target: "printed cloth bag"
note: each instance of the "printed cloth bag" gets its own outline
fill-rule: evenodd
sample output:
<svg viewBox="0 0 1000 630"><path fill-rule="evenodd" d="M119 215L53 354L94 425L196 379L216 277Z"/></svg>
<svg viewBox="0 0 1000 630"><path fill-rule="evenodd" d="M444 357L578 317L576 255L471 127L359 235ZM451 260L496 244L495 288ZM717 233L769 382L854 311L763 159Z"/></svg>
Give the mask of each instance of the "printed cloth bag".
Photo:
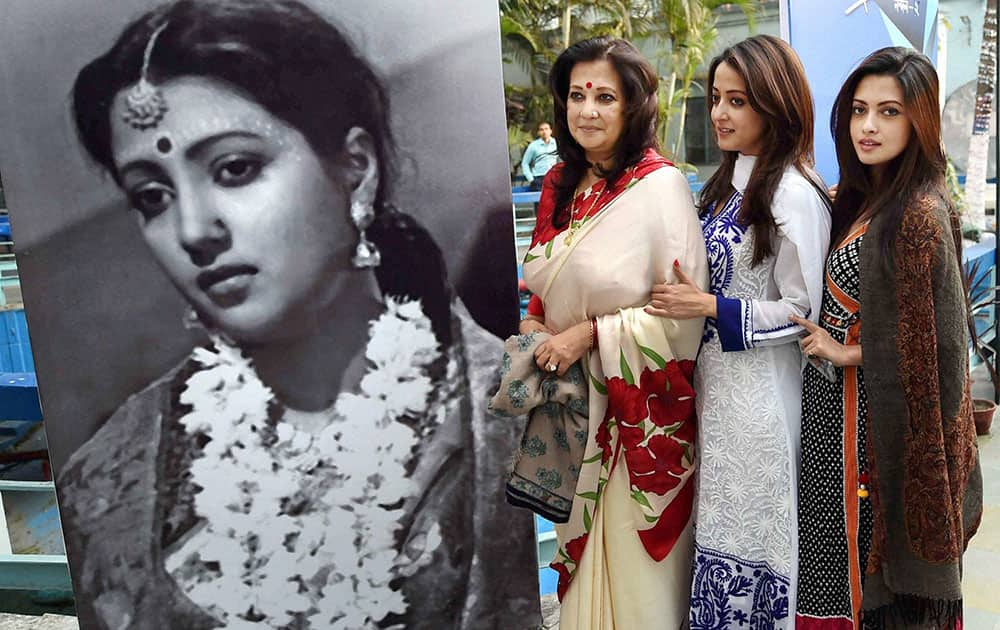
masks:
<svg viewBox="0 0 1000 630"><path fill-rule="evenodd" d="M515 456L506 488L507 501L512 505L529 509L555 523L568 522L588 436L588 385L579 361L561 377L541 371L535 363L534 349L551 336L547 333L535 332L530 334L510 336L505 342L505 352L502 362L500 387L488 406L497 415L512 417L527 415L528 419L519 449Z"/></svg>

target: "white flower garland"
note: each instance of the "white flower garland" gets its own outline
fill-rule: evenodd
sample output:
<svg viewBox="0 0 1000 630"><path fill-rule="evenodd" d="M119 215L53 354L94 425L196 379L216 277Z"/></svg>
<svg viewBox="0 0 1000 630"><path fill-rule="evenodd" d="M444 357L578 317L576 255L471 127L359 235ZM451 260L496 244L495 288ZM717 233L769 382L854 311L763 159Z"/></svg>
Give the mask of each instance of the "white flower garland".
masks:
<svg viewBox="0 0 1000 630"><path fill-rule="evenodd" d="M214 338L215 351L198 348L192 356L205 367L191 376L179 400L193 409L180 420L188 433L210 438L191 468L192 481L203 489L193 497L195 510L204 521L167 560L167 570L190 599L232 629L281 628L302 617L318 628L371 628L390 613L405 614L409 602L388 584L392 579L412 573L426 564L441 541L438 530L429 531L425 553L415 560L397 552L395 540L405 500L418 490L405 471L420 436L399 419L405 415L420 417L427 413L433 386L427 369L441 355L431 325L417 301L399 302L387 299L385 313L371 323L365 355L370 365L357 394L342 391L318 435L299 430L284 418L269 426L267 409L274 396L239 350Z"/></svg>

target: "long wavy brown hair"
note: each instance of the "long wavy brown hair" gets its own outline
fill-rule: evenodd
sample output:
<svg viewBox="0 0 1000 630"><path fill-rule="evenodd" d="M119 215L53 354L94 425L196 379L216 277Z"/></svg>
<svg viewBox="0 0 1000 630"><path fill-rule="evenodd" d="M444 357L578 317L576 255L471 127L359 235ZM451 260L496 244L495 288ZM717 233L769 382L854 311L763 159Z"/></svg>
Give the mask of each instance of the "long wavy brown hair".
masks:
<svg viewBox="0 0 1000 630"><path fill-rule="evenodd" d="M726 49L711 61L707 84L712 87L718 66L724 62L740 76L746 85L749 104L763 118L764 124L761 153L757 159L742 201L738 219L741 225L753 227L754 241L752 265L756 266L774 253L773 238L777 226L771 208L775 193L787 167L792 165L817 188L823 198L827 199L824 187L814 171L813 136L814 114L812 97L803 67L797 55L787 43L773 36L759 35L744 40ZM731 182L738 151L723 151L722 163L707 182L700 195L699 205L702 210L725 203L732 193ZM706 90L709 110L713 107L711 88Z"/></svg>
<svg viewBox="0 0 1000 630"><path fill-rule="evenodd" d="M900 47L887 47L872 53L851 73L838 93L832 112L830 125L835 144L840 173L838 191L833 207L831 244L839 243L862 213L871 216L885 212L890 213L880 241L883 262L892 265L895 240L905 208L915 195L925 192L937 192L947 203L950 198L945 189L946 160L941 139L941 119L938 107L939 80L936 71L927 57L913 50ZM881 169L887 176L877 183L870 167L860 162L851 136L850 123L852 115L854 95L860 82L870 75L894 77L903 90L905 112L911 123L913 132L904 151Z"/></svg>
<svg viewBox="0 0 1000 630"><path fill-rule="evenodd" d="M632 44L625 40L601 36L577 42L562 52L553 65L549 74L549 90L553 100L554 134L561 159L565 162L556 185L555 211L552 216L552 224L559 229L569 221L569 208L579 183L591 165L586 158L584 150L570 134L567 118L567 103L571 70L577 63L604 60L609 61L619 76L624 91L625 123L621 136L616 144L613 165L597 173L609 183L617 180L627 168L639 163L647 148L659 149L656 131L659 110L657 97L658 77L652 66Z"/></svg>

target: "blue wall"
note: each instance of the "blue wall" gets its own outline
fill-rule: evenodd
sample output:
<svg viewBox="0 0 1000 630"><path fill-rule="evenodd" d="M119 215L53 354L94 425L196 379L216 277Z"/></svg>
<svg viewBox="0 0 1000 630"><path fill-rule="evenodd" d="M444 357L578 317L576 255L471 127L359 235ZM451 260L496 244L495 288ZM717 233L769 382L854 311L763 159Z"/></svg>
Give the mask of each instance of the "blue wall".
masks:
<svg viewBox="0 0 1000 630"><path fill-rule="evenodd" d="M838 171L834 147L830 132L830 115L837 92L853 68L871 52L886 46L908 46L916 48L936 61L938 0L909 0L910 4L919 7L920 28L912 29L919 17L912 12L908 14L895 13L893 0L860 0L856 2L823 0L784 0L783 10L788 29L788 40L803 62L811 86L816 107L815 138L817 169L828 185L838 182ZM909 40L902 30L910 32L915 41ZM914 30L919 32L919 36L913 35Z"/></svg>

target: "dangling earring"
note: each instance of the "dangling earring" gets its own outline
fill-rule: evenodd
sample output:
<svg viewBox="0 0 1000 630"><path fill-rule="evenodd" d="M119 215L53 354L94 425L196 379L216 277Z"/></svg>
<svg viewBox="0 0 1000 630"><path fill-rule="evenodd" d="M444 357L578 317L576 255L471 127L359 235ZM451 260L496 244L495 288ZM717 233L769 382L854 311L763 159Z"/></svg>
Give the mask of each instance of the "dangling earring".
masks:
<svg viewBox="0 0 1000 630"><path fill-rule="evenodd" d="M351 217L359 232L359 241L356 247L355 255L351 259L355 268L363 269L379 267L381 261L381 257L376 245L366 238L366 229L373 223L375 216L373 204L354 199L351 203Z"/></svg>
<svg viewBox="0 0 1000 630"><path fill-rule="evenodd" d="M182 321L183 327L188 330L199 329L204 329L204 326L195 308L189 304L186 309Z"/></svg>
<svg viewBox="0 0 1000 630"><path fill-rule="evenodd" d="M223 332L202 320L198 312L192 305L188 304L182 319L183 327L188 330L200 331L207 334L217 349L223 346L239 347L239 344L231 337L227 333Z"/></svg>

